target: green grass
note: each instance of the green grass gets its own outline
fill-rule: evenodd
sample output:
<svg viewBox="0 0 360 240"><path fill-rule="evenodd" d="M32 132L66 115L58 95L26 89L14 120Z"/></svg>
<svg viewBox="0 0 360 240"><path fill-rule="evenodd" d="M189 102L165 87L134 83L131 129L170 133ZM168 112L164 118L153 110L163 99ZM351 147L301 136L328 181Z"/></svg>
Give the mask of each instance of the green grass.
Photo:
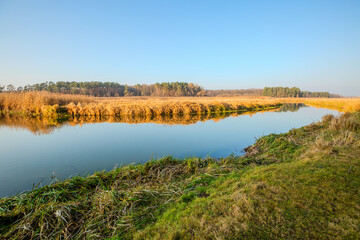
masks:
<svg viewBox="0 0 360 240"><path fill-rule="evenodd" d="M60 182L16 196L0 199L0 238L8 239L34 238L105 239L299 239L360 239L360 112L337 117L325 116L322 121L299 129L294 129L285 134L272 134L259 139L255 144L247 149L247 155L240 157L231 156L225 159L195 158L180 160L169 157L139 165L124 166L109 172L101 172L85 177L77 177Z"/></svg>

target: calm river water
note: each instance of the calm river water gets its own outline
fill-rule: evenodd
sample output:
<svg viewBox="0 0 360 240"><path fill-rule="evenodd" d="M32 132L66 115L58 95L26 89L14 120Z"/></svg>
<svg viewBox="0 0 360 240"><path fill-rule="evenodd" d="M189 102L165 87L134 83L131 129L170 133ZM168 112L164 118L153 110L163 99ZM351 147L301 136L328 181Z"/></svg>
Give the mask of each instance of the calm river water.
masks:
<svg viewBox="0 0 360 240"><path fill-rule="evenodd" d="M140 123L134 124L114 122L93 123L78 125L65 124L50 131L29 131L29 129L38 129L32 122L30 127L26 127L22 124L4 122L0 124L0 197L13 195L22 191L31 189L33 185L40 182L47 183L52 175L62 179L77 175L82 175L102 170L110 170L117 166L135 163L142 163L154 158L170 155L181 158L193 156L200 156L225 157L231 154L239 155L243 154L243 149L255 142L256 138L272 133L282 133L320 120L323 115L328 114L338 115L338 111L309 107L302 107L297 109L265 112L224 117L220 119L199 121L188 125L176 124Z"/></svg>

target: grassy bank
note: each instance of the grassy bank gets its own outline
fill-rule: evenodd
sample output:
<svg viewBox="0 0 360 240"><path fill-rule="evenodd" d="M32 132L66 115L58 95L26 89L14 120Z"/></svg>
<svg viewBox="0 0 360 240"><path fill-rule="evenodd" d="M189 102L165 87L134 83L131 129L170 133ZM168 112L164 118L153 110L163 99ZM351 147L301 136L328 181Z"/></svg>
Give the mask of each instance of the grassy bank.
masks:
<svg viewBox="0 0 360 240"><path fill-rule="evenodd" d="M59 238L80 239L84 238L141 239L331 239L360 239L359 229L360 223L360 112L351 114L347 113L339 117L325 116L322 122L317 123L279 135L272 134L259 139L254 145L248 148L246 156L221 159L201 159L195 158L179 160L168 157L141 165L121 167L109 172L100 172L87 177L78 177L60 182L16 196L0 199L0 238L8 239L31 238Z"/></svg>

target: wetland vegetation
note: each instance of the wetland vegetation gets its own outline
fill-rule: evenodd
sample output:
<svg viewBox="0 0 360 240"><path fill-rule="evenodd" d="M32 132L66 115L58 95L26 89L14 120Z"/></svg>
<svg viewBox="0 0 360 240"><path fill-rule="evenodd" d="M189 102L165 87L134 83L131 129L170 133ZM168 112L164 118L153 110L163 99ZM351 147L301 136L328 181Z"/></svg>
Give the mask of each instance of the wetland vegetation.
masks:
<svg viewBox="0 0 360 240"><path fill-rule="evenodd" d="M0 110L3 115L15 115L13 114L32 116L41 116L57 118L71 116L111 116L134 115L140 116L147 115L153 116L164 115L208 114L213 113L231 112L242 111L242 112L272 109L278 108L281 104L280 100L266 99L218 98L144 98L140 97L124 98L100 98L88 97L80 95L71 95L42 92L29 92L25 93L0 93Z"/></svg>
<svg viewBox="0 0 360 240"><path fill-rule="evenodd" d="M264 111L296 111L305 104L318 107L325 107L347 112L337 117L327 115L319 122L281 134L272 134L259 138L254 145L248 147L244 156L231 155L227 157L189 157L182 159L166 157L140 164L131 164L106 172L98 172L85 176L76 176L61 181L54 177L49 185L0 199L0 236L5 239L18 238L31 238L35 239L50 238L78 239L87 238L138 239L205 239L264 238L329 238L335 235L341 238L358 238L359 216L358 212L360 167L358 161L360 128L359 99L286 98L254 97L224 97L146 98L142 97L104 98L43 92L0 93L1 126L27 129L36 134L47 134L65 125L77 125L102 122L180 124L188 125L209 120L220 120L232 116L244 115Z"/></svg>
<svg viewBox="0 0 360 240"><path fill-rule="evenodd" d="M0 115L7 116L20 115L30 117L39 116L58 119L81 116L111 116L116 117L129 115L134 116L154 116L200 114L217 114L225 112L236 112L259 111L279 108L284 103L305 103L312 106L325 107L335 109L341 111L352 112L360 110L360 102L358 98L339 98L333 99L325 98L282 98L260 97L169 97L162 98L146 97L99 98L80 95L74 95L44 92L27 92L23 93L9 92L4 93L0 93Z"/></svg>

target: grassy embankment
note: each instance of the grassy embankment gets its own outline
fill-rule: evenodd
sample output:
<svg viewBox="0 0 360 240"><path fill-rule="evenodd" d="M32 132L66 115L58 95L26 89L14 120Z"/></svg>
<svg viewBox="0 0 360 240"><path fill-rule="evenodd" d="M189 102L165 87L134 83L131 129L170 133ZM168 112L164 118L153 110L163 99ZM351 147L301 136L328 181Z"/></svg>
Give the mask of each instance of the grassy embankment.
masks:
<svg viewBox="0 0 360 240"><path fill-rule="evenodd" d="M78 238L147 239L341 239L360 239L360 112L344 114L340 117L324 116L323 121L278 135L272 134L261 138L252 146L247 149L247 155L240 157L228 157L224 159L196 159L177 160L170 157L140 165L120 167L109 172L100 172L87 177L76 177L19 195L0 200L0 238L4 239L35 238L63 238L74 239Z"/></svg>

